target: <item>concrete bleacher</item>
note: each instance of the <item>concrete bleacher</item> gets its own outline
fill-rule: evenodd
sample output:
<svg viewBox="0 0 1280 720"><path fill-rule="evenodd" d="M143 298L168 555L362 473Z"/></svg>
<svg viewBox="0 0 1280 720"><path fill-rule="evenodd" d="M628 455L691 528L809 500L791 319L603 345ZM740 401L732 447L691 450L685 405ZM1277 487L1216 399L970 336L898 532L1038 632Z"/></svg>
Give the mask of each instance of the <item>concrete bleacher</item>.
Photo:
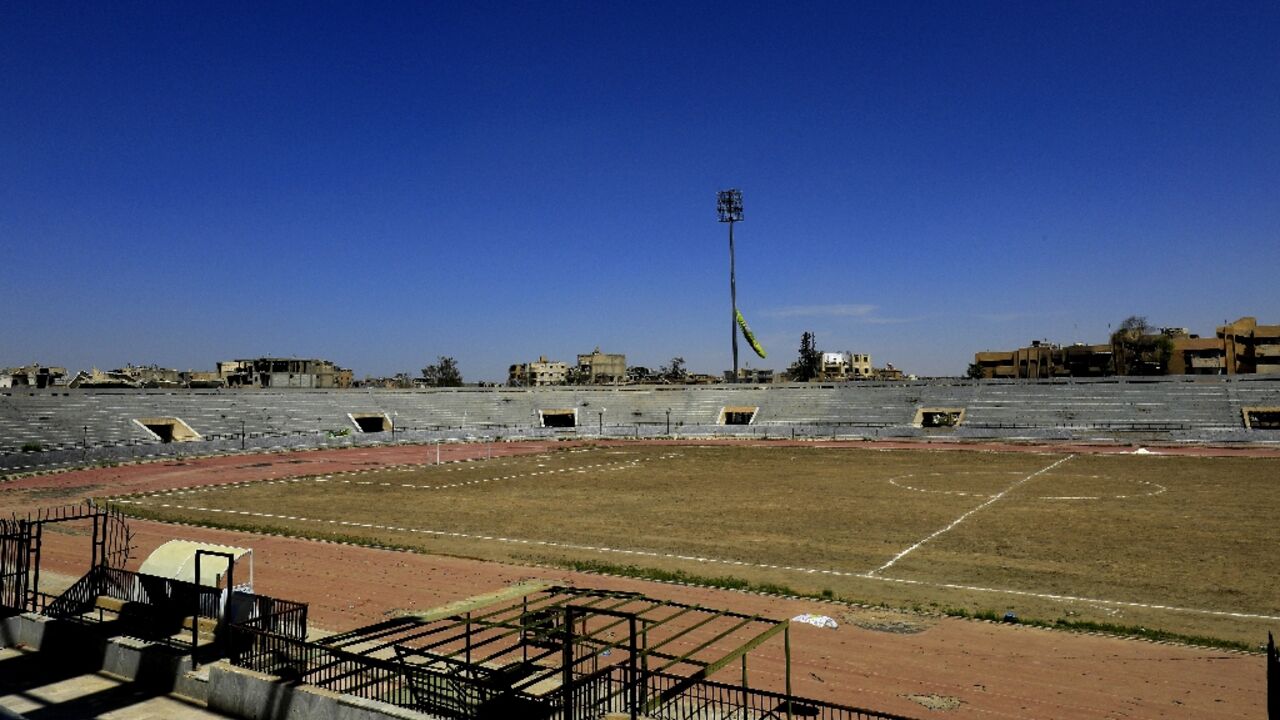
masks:
<svg viewBox="0 0 1280 720"><path fill-rule="evenodd" d="M1135 434L1172 440L1276 442L1277 431L1243 429L1242 407L1280 407L1280 378L1244 376L1024 381L951 380L833 384L439 389L435 390L42 390L15 388L0 391L0 466L4 457L65 451L158 446L161 442L134 419L179 417L204 440L173 445L239 446L242 431L248 440L299 445L343 435L361 436L350 415L385 414L404 437L526 436L540 432L539 411L576 410L577 429L542 433L590 435L600 431L613 436L665 435L669 410L672 434L781 436L792 431L801 436L892 437L947 435L962 438L1104 439ZM964 408L961 426L927 431L913 425L918 408ZM719 425L724 407L758 407L750 427Z"/></svg>

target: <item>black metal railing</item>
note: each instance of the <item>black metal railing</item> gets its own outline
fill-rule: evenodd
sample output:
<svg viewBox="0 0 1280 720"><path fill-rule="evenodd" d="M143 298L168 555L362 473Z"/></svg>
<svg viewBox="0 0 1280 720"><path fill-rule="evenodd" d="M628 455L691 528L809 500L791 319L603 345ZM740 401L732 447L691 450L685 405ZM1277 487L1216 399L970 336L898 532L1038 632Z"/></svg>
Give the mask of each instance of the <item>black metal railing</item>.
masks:
<svg viewBox="0 0 1280 720"><path fill-rule="evenodd" d="M64 619L80 615L86 612L94 606L100 593L102 569L98 567L88 572L51 601L44 597L33 598L33 601L44 601L44 607L38 609L43 614L53 618Z"/></svg>
<svg viewBox="0 0 1280 720"><path fill-rule="evenodd" d="M52 598L42 592L31 599L32 610L53 618L104 622L104 607L99 598L107 598L117 601L117 606L111 609L110 616L121 633L184 648L189 644L177 637L186 622L191 622L192 638L189 645L193 651L197 644L198 626L201 619L219 619L223 592L217 588L201 586L188 582L97 565L56 598ZM96 608L96 616L89 614Z"/></svg>
<svg viewBox="0 0 1280 720"><path fill-rule="evenodd" d="M656 720L717 720L728 717L755 720L794 718L817 718L821 720L908 720L902 716L817 700L792 696L782 693L705 680L694 683L661 701L657 701L685 679L679 676L662 673L643 673L644 684L640 694L646 707L638 714ZM611 693L623 692L618 686L626 683L625 668L614 668L609 681L615 685Z"/></svg>
<svg viewBox="0 0 1280 720"><path fill-rule="evenodd" d="M217 588L174 579L111 568L99 568L102 574L101 595L121 601L150 607L154 614L180 618L194 615L201 618L218 619L221 608L222 591Z"/></svg>
<svg viewBox="0 0 1280 720"><path fill-rule="evenodd" d="M462 720L514 717L554 720L594 720L609 712L630 713L657 720L687 720L815 718L822 720L908 720L900 716L757 689L704 680L688 684L687 678L665 673L634 671L622 664L575 677L569 687L560 686L540 695L516 689L491 670L456 662L437 661L411 649L396 648L396 658L373 657L265 630L252 621L231 626L234 665L341 693L384 702L446 718Z"/></svg>
<svg viewBox="0 0 1280 720"><path fill-rule="evenodd" d="M28 523L15 519L0 518L0 617L24 612L27 600L29 575L30 551L32 538L31 527Z"/></svg>
<svg viewBox="0 0 1280 720"><path fill-rule="evenodd" d="M1267 650L1267 687L1268 719L1273 720L1280 720L1280 653L1277 649L1272 635L1269 631Z"/></svg>
<svg viewBox="0 0 1280 720"><path fill-rule="evenodd" d="M271 635L301 641L307 636L307 604L239 591L228 594L222 589L169 578L99 566L91 570L57 597L38 592L29 597L27 609L57 619L103 620L103 605L99 598L111 598L119 604L110 611L111 618L130 634L149 639L178 643L173 637L186 623L191 622L191 648L197 647L200 620L224 621L223 601L226 597L225 619L229 625L239 624ZM224 641L231 631L216 625L218 635ZM223 645L217 649L223 654L232 652ZM96 618L86 615L96 607L98 611Z"/></svg>
<svg viewBox="0 0 1280 720"><path fill-rule="evenodd" d="M306 640L308 604L237 591L232 598L232 623L299 640Z"/></svg>
<svg viewBox="0 0 1280 720"><path fill-rule="evenodd" d="M261 629L250 623L231 625L231 644L234 650L229 659L234 665L334 691L451 718L471 718L494 717L495 708L510 706L510 700L526 701L525 697L513 698L511 692L493 686L485 674L472 675L466 672L466 666L448 665L441 669L398 659L371 657ZM546 704L535 697L530 703L534 706ZM545 715L521 713L517 716L541 717Z"/></svg>

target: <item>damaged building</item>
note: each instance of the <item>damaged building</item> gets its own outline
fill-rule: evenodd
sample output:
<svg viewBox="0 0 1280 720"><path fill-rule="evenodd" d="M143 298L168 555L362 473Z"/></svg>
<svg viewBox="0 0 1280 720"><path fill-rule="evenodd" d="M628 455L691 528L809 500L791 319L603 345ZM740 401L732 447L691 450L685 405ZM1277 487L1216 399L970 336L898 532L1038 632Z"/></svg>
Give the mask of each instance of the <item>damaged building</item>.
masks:
<svg viewBox="0 0 1280 720"><path fill-rule="evenodd" d="M346 389L352 386L352 371L338 366L333 362L322 359L307 359L263 357L251 359L240 359L217 362L217 372L226 387L293 388Z"/></svg>
<svg viewBox="0 0 1280 720"><path fill-rule="evenodd" d="M38 362L25 366L6 368L0 372L0 387L34 387L40 389L57 386L64 384L67 373L66 367L54 367L42 366Z"/></svg>

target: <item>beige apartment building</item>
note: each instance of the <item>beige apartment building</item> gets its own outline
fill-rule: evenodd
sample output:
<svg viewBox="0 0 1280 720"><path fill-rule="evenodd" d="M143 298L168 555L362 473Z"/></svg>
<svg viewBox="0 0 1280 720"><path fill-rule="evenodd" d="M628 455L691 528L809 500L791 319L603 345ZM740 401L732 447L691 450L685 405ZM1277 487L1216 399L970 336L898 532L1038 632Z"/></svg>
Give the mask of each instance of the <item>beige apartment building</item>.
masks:
<svg viewBox="0 0 1280 720"><path fill-rule="evenodd" d="M514 387L534 387L562 385L568 380L568 364L562 361L548 361L545 356L540 356L538 361L527 363L519 363L511 365L509 369L508 385Z"/></svg>
<svg viewBox="0 0 1280 720"><path fill-rule="evenodd" d="M1222 342L1224 359L1229 374L1241 373L1280 374L1280 325L1259 325L1255 317L1245 316L1234 322L1218 328L1216 337Z"/></svg>
<svg viewBox="0 0 1280 720"><path fill-rule="evenodd" d="M223 361L217 362L217 371L227 387L296 388L351 388L353 376L351 369L341 368L329 360L317 359L263 357L259 358Z"/></svg>
<svg viewBox="0 0 1280 720"><path fill-rule="evenodd" d="M577 367L581 382L592 384L623 384L627 382L626 365L626 359L624 354L616 354L602 353L597 346L591 354L578 354L577 359Z"/></svg>
<svg viewBox="0 0 1280 720"><path fill-rule="evenodd" d="M872 378L875 374L870 355L850 352L822 352L821 367L818 379L826 381L840 381L866 379Z"/></svg>
<svg viewBox="0 0 1280 720"><path fill-rule="evenodd" d="M1246 316L1218 328L1215 337L1202 338L1183 328L1165 328L1160 332L1171 340L1172 351L1163 373L1170 375L1220 375L1280 373L1280 325L1259 325L1255 318ZM1079 343L1067 347L1042 341L1033 341L1029 346L1010 351L987 351L975 353L974 363L979 366L984 378L1044 379L1058 377L1097 377L1115 374L1115 350L1110 344L1090 345Z"/></svg>

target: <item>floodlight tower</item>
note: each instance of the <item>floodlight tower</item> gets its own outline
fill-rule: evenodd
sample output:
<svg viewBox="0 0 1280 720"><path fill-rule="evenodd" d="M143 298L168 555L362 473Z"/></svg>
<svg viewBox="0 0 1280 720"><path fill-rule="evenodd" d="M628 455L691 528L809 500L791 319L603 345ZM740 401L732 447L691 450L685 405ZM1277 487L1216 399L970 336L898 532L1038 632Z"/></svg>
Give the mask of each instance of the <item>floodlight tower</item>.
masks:
<svg viewBox="0 0 1280 720"><path fill-rule="evenodd" d="M742 192L736 189L718 191L717 206L719 222L729 224L730 283L731 299L731 331L733 366L733 372L731 382L738 383L738 358L736 288L733 230L734 223L743 220Z"/></svg>

